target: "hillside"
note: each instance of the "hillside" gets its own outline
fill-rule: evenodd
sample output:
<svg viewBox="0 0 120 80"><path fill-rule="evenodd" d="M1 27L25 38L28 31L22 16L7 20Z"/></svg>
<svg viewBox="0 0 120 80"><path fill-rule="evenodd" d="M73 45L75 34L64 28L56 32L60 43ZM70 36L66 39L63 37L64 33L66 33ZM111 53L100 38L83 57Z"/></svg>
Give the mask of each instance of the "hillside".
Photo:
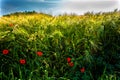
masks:
<svg viewBox="0 0 120 80"><path fill-rule="evenodd" d="M24 80L55 80L55 78L58 80L120 80L120 24L120 11L113 11L115 12L102 13L98 13L94 14L89 12L84 15L77 15L73 14L69 15L66 14L57 16L53 16L46 14L32 12L34 13L18 13L6 15L1 17L0 20L0 63L1 67L0 72L0 79L3 80L3 79L8 80L19 80L17 79Z"/></svg>

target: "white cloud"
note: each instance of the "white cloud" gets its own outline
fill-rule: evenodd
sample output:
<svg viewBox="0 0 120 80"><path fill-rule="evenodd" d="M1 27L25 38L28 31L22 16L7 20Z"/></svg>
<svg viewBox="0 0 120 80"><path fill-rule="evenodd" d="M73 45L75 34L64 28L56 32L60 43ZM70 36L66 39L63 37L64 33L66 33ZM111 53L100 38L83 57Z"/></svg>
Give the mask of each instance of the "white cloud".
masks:
<svg viewBox="0 0 120 80"><path fill-rule="evenodd" d="M79 2L83 1L87 2L85 1L114 1L112 0L60 0L62 1L66 1L64 2L69 1L75 1L73 2L78 1ZM118 0L113 0L116 1Z"/></svg>
<svg viewBox="0 0 120 80"><path fill-rule="evenodd" d="M118 9L120 9L120 0L62 0L62 2L63 3L59 4L59 9L56 10L55 13L71 13L82 14L89 11L92 12L105 12L112 11L117 8Z"/></svg>
<svg viewBox="0 0 120 80"><path fill-rule="evenodd" d="M119 0L118 5L119 3L119 10L120 8L120 0Z"/></svg>

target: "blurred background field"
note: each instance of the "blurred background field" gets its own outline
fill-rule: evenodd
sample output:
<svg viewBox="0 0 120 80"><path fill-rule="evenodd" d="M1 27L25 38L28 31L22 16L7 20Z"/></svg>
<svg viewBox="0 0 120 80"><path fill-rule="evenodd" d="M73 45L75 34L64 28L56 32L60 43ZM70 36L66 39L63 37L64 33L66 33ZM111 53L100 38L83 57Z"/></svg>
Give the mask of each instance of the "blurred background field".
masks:
<svg viewBox="0 0 120 80"><path fill-rule="evenodd" d="M120 11L114 10L113 12L101 13L96 13L96 14L88 12L81 16L73 14L67 14L56 16L52 16L47 14L32 12L27 12L10 14L0 17L0 73L0 79L3 80L59 80L120 80L120 24ZM69 57L70 61L67 61Z"/></svg>

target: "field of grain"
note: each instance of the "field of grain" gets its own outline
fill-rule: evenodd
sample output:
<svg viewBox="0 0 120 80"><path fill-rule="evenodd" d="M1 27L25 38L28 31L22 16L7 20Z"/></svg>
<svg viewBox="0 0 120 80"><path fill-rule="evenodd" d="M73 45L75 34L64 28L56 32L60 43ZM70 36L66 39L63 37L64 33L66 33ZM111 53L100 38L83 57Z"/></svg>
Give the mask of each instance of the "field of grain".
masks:
<svg viewBox="0 0 120 80"><path fill-rule="evenodd" d="M84 15L80 16L72 14L71 15L63 14L65 15L56 16L52 16L45 14L21 14L23 13L18 14L14 14L6 16L0 17L0 79L3 80L120 80L120 11L113 11L115 12L101 13L94 14L92 13L87 13Z"/></svg>

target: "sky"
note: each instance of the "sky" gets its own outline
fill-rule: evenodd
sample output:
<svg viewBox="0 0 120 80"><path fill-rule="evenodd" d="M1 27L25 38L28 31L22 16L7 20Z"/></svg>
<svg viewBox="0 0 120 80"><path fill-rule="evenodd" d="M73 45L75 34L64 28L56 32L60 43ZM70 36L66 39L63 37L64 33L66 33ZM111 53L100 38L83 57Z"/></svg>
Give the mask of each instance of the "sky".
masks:
<svg viewBox="0 0 120 80"><path fill-rule="evenodd" d="M89 11L90 12L103 12L114 11L112 10L116 9L120 10L120 0L0 0L0 16L3 16L1 15L17 12L28 11L32 11L34 10L38 12L41 12L53 15L57 15L61 14L66 13L70 14L73 13L80 15L84 14L84 13Z"/></svg>

